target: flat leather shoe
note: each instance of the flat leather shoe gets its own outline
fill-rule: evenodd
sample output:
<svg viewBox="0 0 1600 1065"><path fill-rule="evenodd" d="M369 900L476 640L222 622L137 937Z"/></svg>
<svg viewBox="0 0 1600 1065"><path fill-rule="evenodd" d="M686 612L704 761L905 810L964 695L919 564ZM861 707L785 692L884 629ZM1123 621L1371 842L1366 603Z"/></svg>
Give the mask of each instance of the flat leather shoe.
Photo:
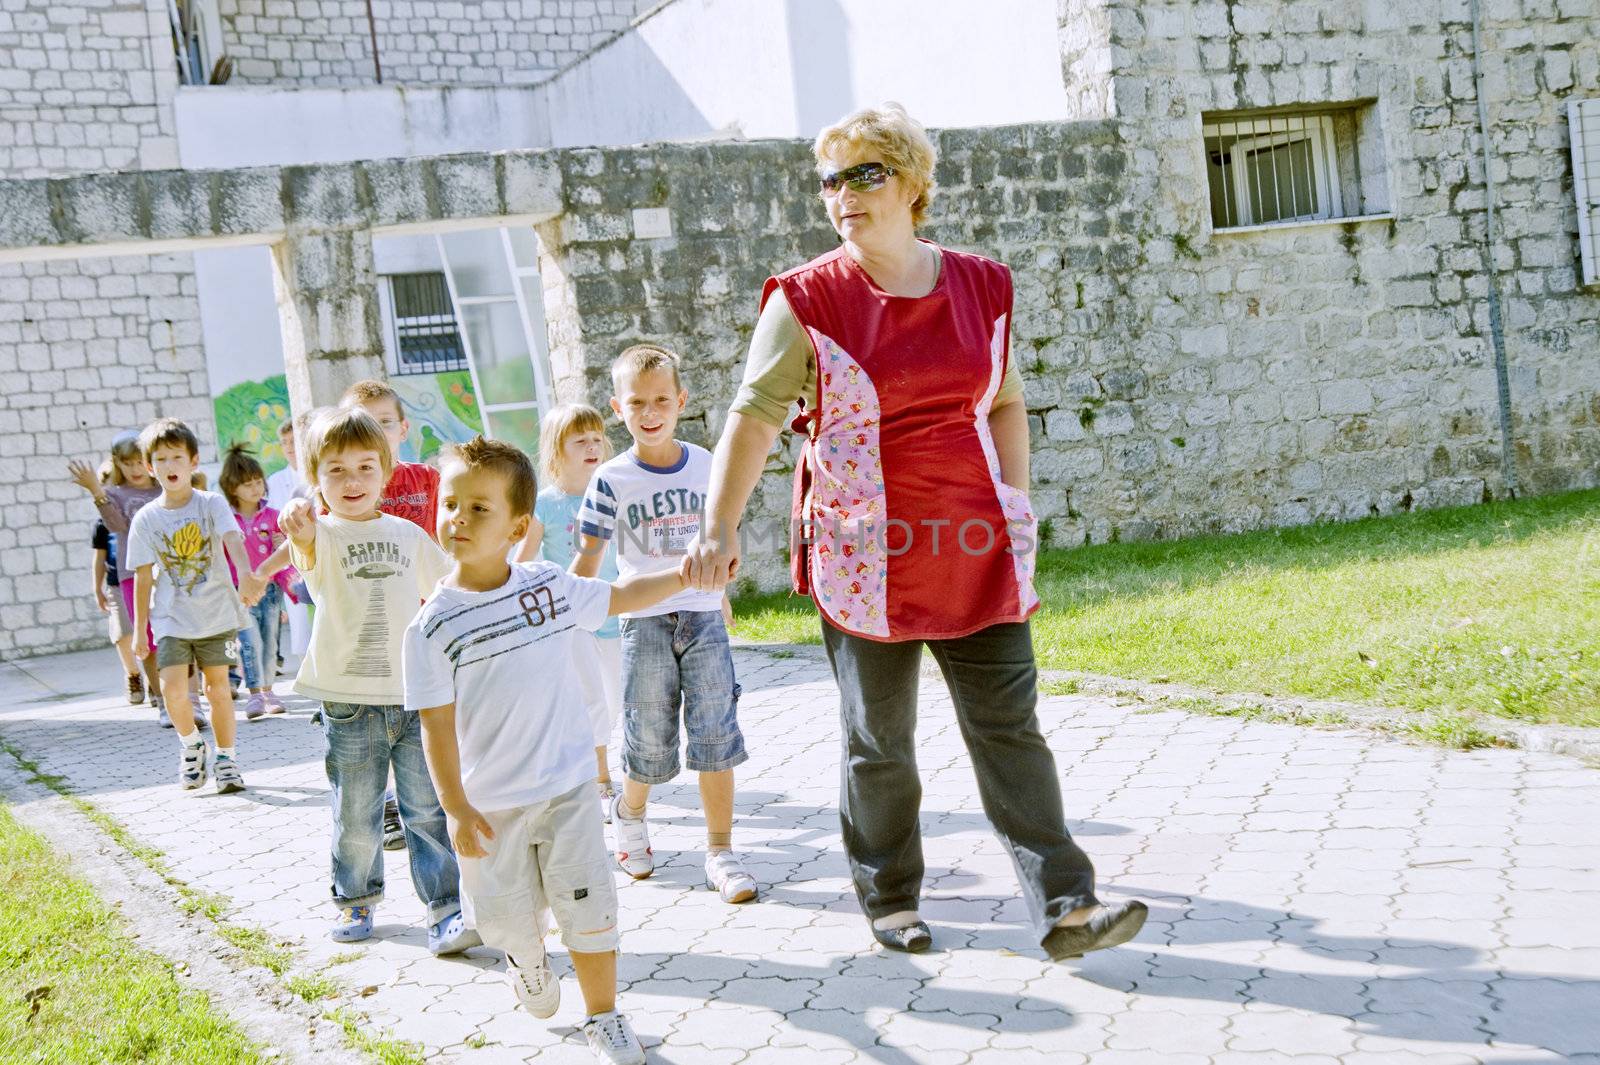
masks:
<svg viewBox="0 0 1600 1065"><path fill-rule="evenodd" d="M1134 938L1142 928L1148 915L1148 908L1143 902L1134 900L1114 905L1101 905L1088 922L1081 925L1054 928L1043 941L1043 948L1053 961L1060 961L1080 956L1086 952L1118 946Z"/></svg>
<svg viewBox="0 0 1600 1065"><path fill-rule="evenodd" d="M931 931L924 922L919 921L900 928L882 930L872 927L872 934L877 941L888 949L910 953L919 953L927 951L932 945Z"/></svg>

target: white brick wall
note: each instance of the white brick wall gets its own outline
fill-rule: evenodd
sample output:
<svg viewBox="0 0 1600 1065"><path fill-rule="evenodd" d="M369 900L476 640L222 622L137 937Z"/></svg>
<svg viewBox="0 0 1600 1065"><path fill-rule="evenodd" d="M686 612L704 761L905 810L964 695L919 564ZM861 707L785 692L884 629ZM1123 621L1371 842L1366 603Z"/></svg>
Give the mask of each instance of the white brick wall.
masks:
<svg viewBox="0 0 1600 1065"><path fill-rule="evenodd" d="M164 168L177 165L177 143L171 103L177 81L170 49L164 0L59 0L5 0L0 3L0 172L9 176L39 176L73 171Z"/></svg>
<svg viewBox="0 0 1600 1065"><path fill-rule="evenodd" d="M656 0L373 0L379 55L385 84L524 84L540 81L618 33ZM369 28L364 0L322 0L318 3L277 0L218 0L226 51L236 59L236 83L324 86L372 84L374 76Z"/></svg>
<svg viewBox="0 0 1600 1065"><path fill-rule="evenodd" d="M91 598L89 537L95 515L83 491L66 480L65 462L75 456L99 465L113 435L166 414L184 418L200 433L212 458L212 411L200 338L199 307L191 259L187 256L138 256L0 266L0 370L8 385L0 394L0 658L101 643L106 627ZM86 171L171 168L179 163L172 102L178 82L170 49L165 0L0 0L0 176L35 177Z"/></svg>
<svg viewBox="0 0 1600 1065"><path fill-rule="evenodd" d="M9 384L0 397L0 658L101 643L106 625L91 599L89 536L96 516L83 491L66 479L66 460L80 457L98 466L116 432L141 427L162 414L183 418L202 436L204 461L215 459L213 418L200 335L199 309L191 259L187 254L22 264L0 264L0 372Z"/></svg>

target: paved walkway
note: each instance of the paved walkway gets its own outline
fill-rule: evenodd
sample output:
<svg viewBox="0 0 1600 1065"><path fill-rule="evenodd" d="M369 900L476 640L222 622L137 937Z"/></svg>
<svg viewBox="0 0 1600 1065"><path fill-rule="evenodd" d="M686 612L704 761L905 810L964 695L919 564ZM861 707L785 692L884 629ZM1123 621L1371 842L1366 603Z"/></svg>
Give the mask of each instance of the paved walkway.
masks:
<svg viewBox="0 0 1600 1065"><path fill-rule="evenodd" d="M1139 896L1151 903L1151 922L1129 947L1092 955L1071 968L1051 966L1028 940L1009 862L988 831L943 688L925 680L920 745L929 917L938 949L919 958L882 953L870 940L848 885L838 837L835 691L820 661L740 651L741 715L754 757L740 772L737 838L765 889L760 903L729 908L698 884L702 825L691 783L659 788L655 834L658 875L636 884L619 875L624 942L622 1001L656 1063L955 1065L966 1062L1363 1065L1600 1061L1600 773L1558 756L1418 748L1364 735L1120 708L1079 696L1046 699L1040 715L1061 764L1074 831L1097 862L1107 897ZM177 791L174 736L118 697L115 659L98 652L0 665L0 733L168 855L178 876L234 900L237 917L301 944L310 965L348 954L325 939L328 820L319 735L305 711L241 727L240 754L251 789L239 797ZM356 1008L443 1062L591 1061L574 1028L582 1012L570 977L561 1011L549 1024L519 1013L492 951L445 961L428 956L402 854L391 854L377 937L332 969Z"/></svg>

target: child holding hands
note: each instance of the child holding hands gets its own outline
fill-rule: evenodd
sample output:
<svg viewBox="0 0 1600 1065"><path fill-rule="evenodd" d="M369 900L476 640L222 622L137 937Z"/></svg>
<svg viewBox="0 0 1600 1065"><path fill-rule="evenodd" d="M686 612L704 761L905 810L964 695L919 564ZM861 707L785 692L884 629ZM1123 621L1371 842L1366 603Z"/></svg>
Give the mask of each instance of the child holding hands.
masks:
<svg viewBox="0 0 1600 1065"><path fill-rule="evenodd" d="M576 638L599 628L612 614L645 608L683 589L681 570L637 575L614 584L574 575L548 562L508 563L508 555L527 534L537 486L531 461L512 445L480 438L448 450L442 467L438 536L455 565L407 630L405 640L406 706L421 713L428 760L461 858L463 896L484 942L506 951L509 978L520 1002L538 1018L552 1017L560 1004L560 985L549 968L543 943L546 911L553 910L576 972L587 1015L582 1028L593 1051L607 1063L643 1063L644 1054L626 1019L615 1010L617 944L616 892L593 788L592 732L580 707L585 697L573 656Z"/></svg>

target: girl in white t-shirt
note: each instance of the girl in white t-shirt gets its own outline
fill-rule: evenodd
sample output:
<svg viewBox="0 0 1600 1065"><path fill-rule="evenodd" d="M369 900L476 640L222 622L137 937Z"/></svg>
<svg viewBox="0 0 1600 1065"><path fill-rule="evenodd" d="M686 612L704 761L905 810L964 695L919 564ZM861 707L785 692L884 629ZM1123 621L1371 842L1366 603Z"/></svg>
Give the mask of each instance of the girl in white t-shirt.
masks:
<svg viewBox="0 0 1600 1065"><path fill-rule="evenodd" d="M534 517L514 561L546 560L568 570L578 546L578 513L591 478L600 464L613 454L599 410L584 404L566 404L553 409L541 422L540 447L540 470L550 481L536 496ZM622 663L619 627L614 616L596 631L580 630L573 640L575 665L583 686L584 703L593 731L597 767L596 782L604 821L609 822L609 805L615 793L609 769L607 746L622 705ZM611 583L618 579L615 546L609 544L598 577Z"/></svg>

